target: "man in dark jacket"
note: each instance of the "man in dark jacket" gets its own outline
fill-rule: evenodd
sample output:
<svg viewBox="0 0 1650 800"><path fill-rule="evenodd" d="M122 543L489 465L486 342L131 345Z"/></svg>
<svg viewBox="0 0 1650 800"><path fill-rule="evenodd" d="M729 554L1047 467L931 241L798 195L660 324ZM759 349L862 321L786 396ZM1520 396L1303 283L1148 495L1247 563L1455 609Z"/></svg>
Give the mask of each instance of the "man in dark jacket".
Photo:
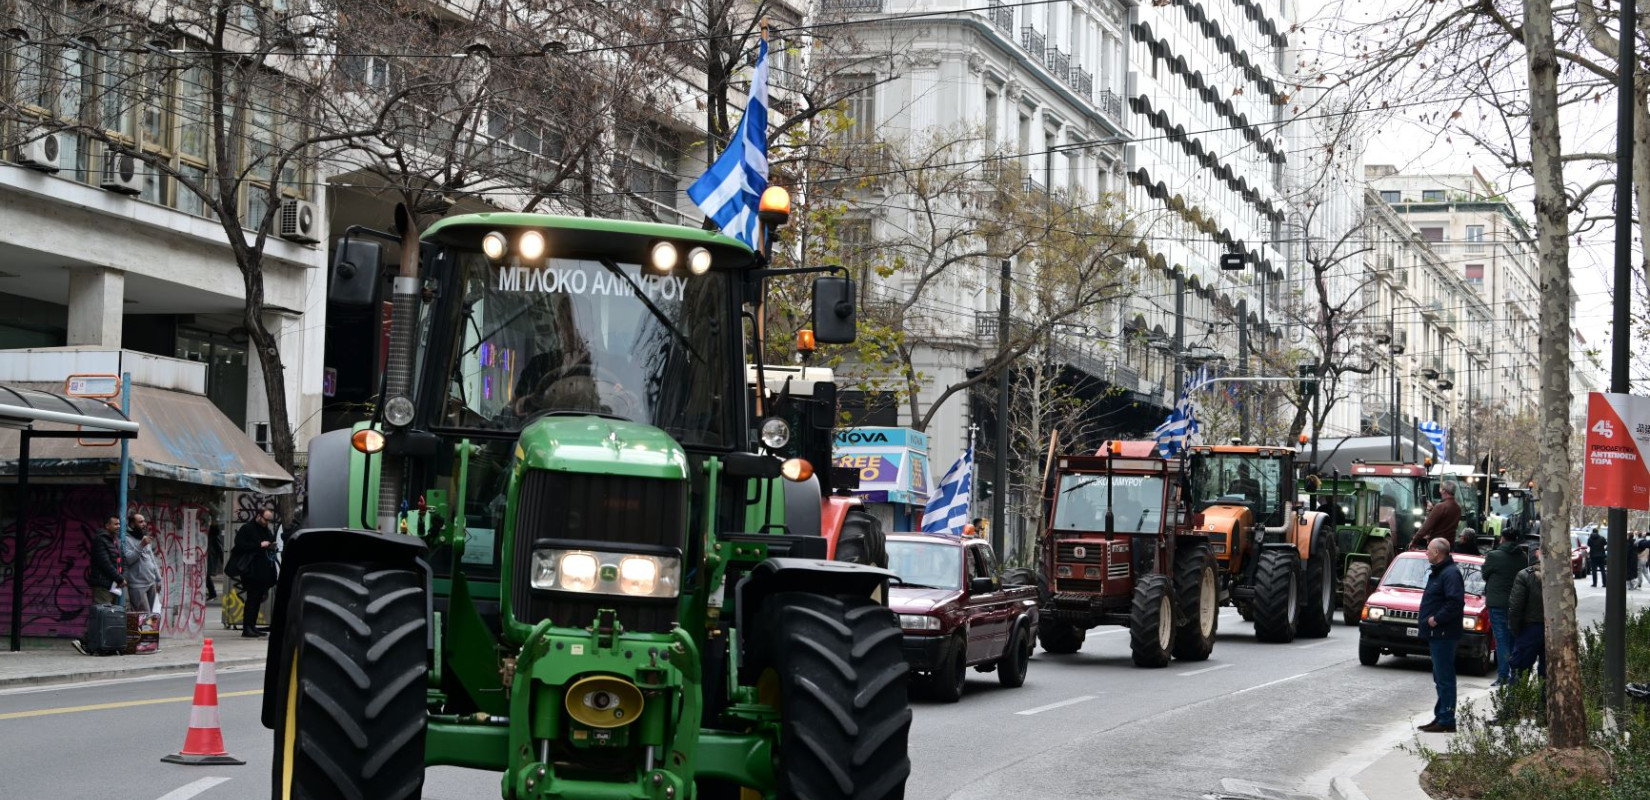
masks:
<svg viewBox="0 0 1650 800"><path fill-rule="evenodd" d="M123 576L119 542L120 519L116 516L108 516L105 521L103 529L93 534L90 541L90 556L91 564L87 574L88 586L93 605L113 605L119 601L115 591L117 587L124 590L126 583ZM89 654L81 639L71 640L71 645L82 654Z"/></svg>
<svg viewBox="0 0 1650 800"><path fill-rule="evenodd" d="M241 636L248 638L266 636L256 625L264 595L276 582L276 568L273 556L276 537L272 527L274 512L266 508L238 530L231 553L231 563L235 565L238 579L246 592Z"/></svg>
<svg viewBox="0 0 1650 800"><path fill-rule="evenodd" d="M1440 488L1442 499L1431 507L1421 527L1415 533L1415 544L1429 543L1436 539L1442 538L1447 544L1456 538L1461 516L1461 510L1456 500L1457 484L1453 481L1445 481Z"/></svg>
<svg viewBox="0 0 1650 800"><path fill-rule="evenodd" d="M1538 551L1530 558L1530 566L1518 573L1511 591L1508 616L1510 627L1515 638L1512 665L1515 677L1528 671L1532 665L1537 665L1538 676L1545 677L1544 605L1541 582L1541 565Z"/></svg>
<svg viewBox="0 0 1650 800"><path fill-rule="evenodd" d="M1597 587L1605 576L1608 562L1607 556L1608 541L1606 536L1596 527L1588 538L1589 557L1591 564L1592 587Z"/></svg>
<svg viewBox="0 0 1650 800"><path fill-rule="evenodd" d="M1427 558L1433 567L1423 594L1419 611L1419 637L1428 641L1437 696L1433 721L1418 728L1425 732L1456 732L1455 712L1457 688L1455 667L1457 647L1462 637L1465 593L1463 575L1450 554L1450 541L1446 538L1434 538L1427 548Z"/></svg>
<svg viewBox="0 0 1650 800"><path fill-rule="evenodd" d="M1484 595L1496 648L1497 660L1497 679L1491 688L1507 684L1510 680L1513 643L1513 634L1508 622L1508 611L1512 586L1517 575L1525 566L1526 558L1518 542L1518 533L1509 526L1502 529L1499 546L1486 555L1482 569L1484 581Z"/></svg>

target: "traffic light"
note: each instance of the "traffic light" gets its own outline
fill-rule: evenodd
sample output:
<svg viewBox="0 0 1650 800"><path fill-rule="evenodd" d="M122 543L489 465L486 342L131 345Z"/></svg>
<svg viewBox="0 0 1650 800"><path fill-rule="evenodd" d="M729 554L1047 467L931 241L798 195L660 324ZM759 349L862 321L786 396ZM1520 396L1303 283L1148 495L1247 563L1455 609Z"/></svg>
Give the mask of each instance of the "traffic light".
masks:
<svg viewBox="0 0 1650 800"><path fill-rule="evenodd" d="M1316 375L1318 367L1316 362L1302 363L1298 368L1300 377L1299 385L1301 396L1307 399L1315 398L1318 394L1319 382Z"/></svg>
<svg viewBox="0 0 1650 800"><path fill-rule="evenodd" d="M993 490L993 486L991 481L982 479L979 483L979 496L982 501L991 497Z"/></svg>

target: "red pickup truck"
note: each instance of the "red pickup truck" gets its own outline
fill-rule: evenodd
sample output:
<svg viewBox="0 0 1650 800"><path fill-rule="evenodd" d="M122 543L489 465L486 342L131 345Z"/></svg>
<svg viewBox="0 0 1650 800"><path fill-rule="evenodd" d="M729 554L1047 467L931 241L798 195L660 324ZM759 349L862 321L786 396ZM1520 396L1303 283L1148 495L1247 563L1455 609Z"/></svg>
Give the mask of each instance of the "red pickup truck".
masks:
<svg viewBox="0 0 1650 800"><path fill-rule="evenodd" d="M1035 586L1004 585L996 559L987 542L921 534L892 534L887 537L889 568L898 577L891 582L889 605L897 614L904 636L904 653L919 686L943 702L956 702L963 692L968 666L982 672L995 671L1002 686L1013 688L1023 685L1036 638L1038 615L1038 591Z"/></svg>

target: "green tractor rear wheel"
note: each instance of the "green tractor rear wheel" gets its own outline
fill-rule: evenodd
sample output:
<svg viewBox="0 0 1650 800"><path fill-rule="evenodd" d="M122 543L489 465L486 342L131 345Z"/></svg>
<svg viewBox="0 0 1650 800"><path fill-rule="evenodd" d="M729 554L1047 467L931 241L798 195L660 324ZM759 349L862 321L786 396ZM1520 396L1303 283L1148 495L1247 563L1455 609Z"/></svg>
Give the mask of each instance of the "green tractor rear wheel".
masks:
<svg viewBox="0 0 1650 800"><path fill-rule="evenodd" d="M277 800L411 799L420 797L424 780L426 658L425 598L422 578L412 570L353 564L323 563L302 567L293 584L279 664L281 693L274 742L271 797Z"/></svg>
<svg viewBox="0 0 1650 800"><path fill-rule="evenodd" d="M760 632L765 663L778 680L780 731L775 762L777 797L783 800L896 800L902 797L910 768L906 744L912 717L907 698L907 667L901 650L901 632L892 611L866 598L830 596L805 592L779 592L764 601L754 631Z"/></svg>
<svg viewBox="0 0 1650 800"><path fill-rule="evenodd" d="M1362 610L1370 594L1371 570L1369 563L1355 562L1348 566L1342 582L1341 606L1344 623L1349 626L1359 625Z"/></svg>

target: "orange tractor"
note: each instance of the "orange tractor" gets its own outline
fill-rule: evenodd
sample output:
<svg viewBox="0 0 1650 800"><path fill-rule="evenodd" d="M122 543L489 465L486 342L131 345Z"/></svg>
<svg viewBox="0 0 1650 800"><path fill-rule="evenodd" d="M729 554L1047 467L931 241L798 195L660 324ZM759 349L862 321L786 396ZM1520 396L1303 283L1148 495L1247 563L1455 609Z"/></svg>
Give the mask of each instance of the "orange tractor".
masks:
<svg viewBox="0 0 1650 800"><path fill-rule="evenodd" d="M1253 620L1257 639L1268 642L1288 642L1298 637L1327 637L1338 600L1334 528L1327 514L1310 509L1296 489L1296 451L1290 447L1234 445L1196 446L1188 450L1191 510L1202 516L1197 533L1207 537L1219 565L1219 593L1222 602L1233 602L1245 619Z"/></svg>

